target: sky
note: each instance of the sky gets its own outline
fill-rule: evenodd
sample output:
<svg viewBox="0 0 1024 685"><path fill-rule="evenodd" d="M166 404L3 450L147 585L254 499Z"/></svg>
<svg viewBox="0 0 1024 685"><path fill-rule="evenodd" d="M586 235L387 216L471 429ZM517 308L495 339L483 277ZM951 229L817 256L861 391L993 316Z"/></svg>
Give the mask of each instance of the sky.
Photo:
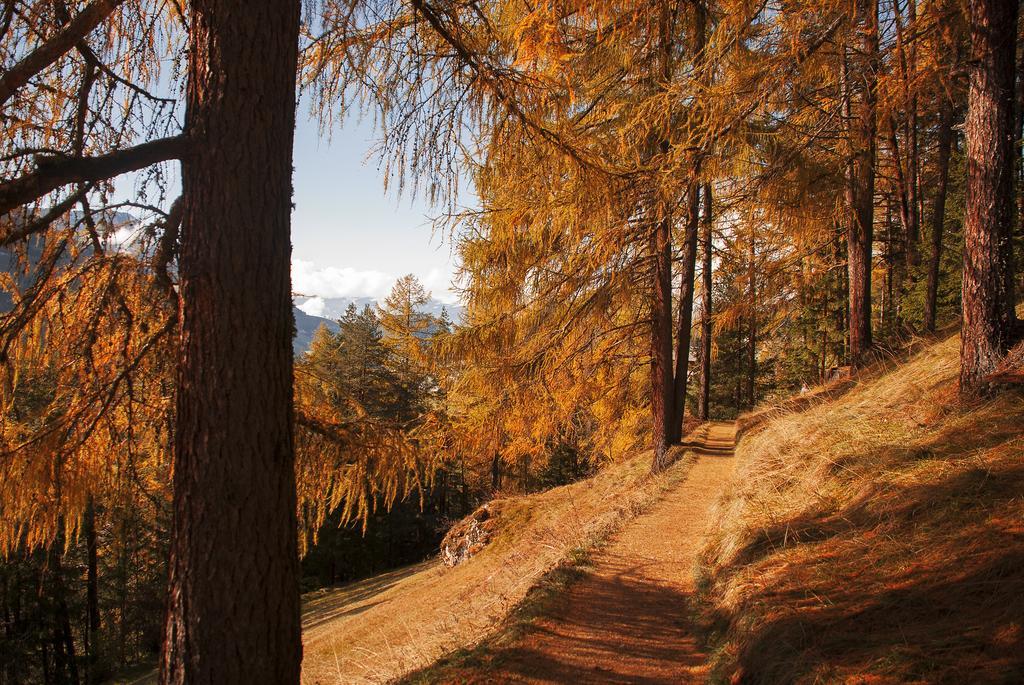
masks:
<svg viewBox="0 0 1024 685"><path fill-rule="evenodd" d="M412 198L408 192L399 197L393 189L385 194L382 167L378 158L370 156L375 134L371 123L351 116L328 137L320 133L318 123L310 119L307 107L300 106L295 143L294 209L292 227L293 254L292 259L293 290L298 294L323 297L384 297L399 276L414 273L437 300L448 303L457 301L450 289L454 266L451 245L432 230L430 218L438 214L421 198Z"/></svg>

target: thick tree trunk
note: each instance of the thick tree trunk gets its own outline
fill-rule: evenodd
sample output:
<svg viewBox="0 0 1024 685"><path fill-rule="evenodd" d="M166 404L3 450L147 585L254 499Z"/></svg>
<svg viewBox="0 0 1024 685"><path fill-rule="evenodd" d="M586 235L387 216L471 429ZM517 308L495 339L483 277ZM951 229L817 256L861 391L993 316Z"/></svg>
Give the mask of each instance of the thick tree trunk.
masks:
<svg viewBox="0 0 1024 685"><path fill-rule="evenodd" d="M927 285L924 318L924 329L930 333L936 331L937 297L942 251L946 201L949 171L949 163L952 145L954 113L952 102L944 96L941 104L936 157L937 171L936 188L931 219L930 251L928 264Z"/></svg>
<svg viewBox="0 0 1024 685"><path fill-rule="evenodd" d="M961 392L971 394L985 391L983 377L996 367L1013 340L1015 323L1012 271L1013 186L1014 96L1018 2L1004 0L970 0L971 44L968 110L966 124L967 185L964 230L964 268L962 285L963 323L961 338Z"/></svg>
<svg viewBox="0 0 1024 685"><path fill-rule="evenodd" d="M847 199L849 210L849 224L847 233L849 288L849 351L851 363L856 366L864 363L872 346L871 305L871 286L876 134L876 101L878 38L878 23L877 0L857 0L854 25L858 40L856 67L847 83L851 129L851 162L848 169ZM855 93L859 95L856 104L852 101Z"/></svg>
<svg viewBox="0 0 1024 685"><path fill-rule="evenodd" d="M703 263L702 268L701 360L701 384L698 403L699 418L704 421L708 420L710 408L711 365L712 343L712 309L713 305L712 294L712 275L713 217L712 194L710 184L704 184L704 214L702 244Z"/></svg>
<svg viewBox="0 0 1024 685"><path fill-rule="evenodd" d="M186 131L197 144L183 166L184 211L180 237L181 315L169 600L160 682L181 685L274 683L292 685L299 682L301 656L293 433L290 258L290 227L295 90L300 3L296 0L193 0L191 4Z"/></svg>

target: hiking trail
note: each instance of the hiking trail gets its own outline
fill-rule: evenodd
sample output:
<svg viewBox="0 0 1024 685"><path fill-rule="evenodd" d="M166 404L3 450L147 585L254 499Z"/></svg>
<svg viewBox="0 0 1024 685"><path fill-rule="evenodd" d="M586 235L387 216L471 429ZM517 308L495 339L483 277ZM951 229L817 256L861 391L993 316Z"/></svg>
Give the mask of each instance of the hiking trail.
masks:
<svg viewBox="0 0 1024 685"><path fill-rule="evenodd" d="M561 683L671 683L704 682L707 658L688 617L688 601L695 591L693 568L703 540L709 509L733 478L735 425L731 423L710 423L685 448L699 456L685 480L649 510L631 522L596 553L584 577L575 582L545 615L535 621L519 641L496 651L488 671L470 676L470 682Z"/></svg>

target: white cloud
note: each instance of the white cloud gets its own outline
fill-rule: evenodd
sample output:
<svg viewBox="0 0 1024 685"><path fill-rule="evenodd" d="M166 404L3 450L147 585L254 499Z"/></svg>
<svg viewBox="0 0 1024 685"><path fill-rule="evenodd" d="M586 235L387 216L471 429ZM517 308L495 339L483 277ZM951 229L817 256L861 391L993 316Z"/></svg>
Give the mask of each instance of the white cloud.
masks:
<svg viewBox="0 0 1024 685"><path fill-rule="evenodd" d="M431 292L433 298L447 305L458 303L458 296L451 291L452 282L452 277L450 273L435 267L430 270L424 277L421 277L421 281L426 289Z"/></svg>
<svg viewBox="0 0 1024 685"><path fill-rule="evenodd" d="M316 297L312 297L300 304L296 305L298 309L309 315L319 317L325 317L326 303L322 297Z"/></svg>
<svg viewBox="0 0 1024 685"><path fill-rule="evenodd" d="M350 267L320 267L311 261L292 258L292 288L295 293L309 298L298 305L305 313L316 316L324 316L327 309L326 300L336 298L356 298L367 297L379 300L387 296L398 276L371 269L363 270ZM425 275L417 274L426 289L431 292L434 299L445 304L456 304L459 298L451 290L452 275L445 270L434 267Z"/></svg>
<svg viewBox="0 0 1024 685"><path fill-rule="evenodd" d="M299 259L292 259L292 286L295 293L314 297L327 298L350 297L368 297L379 298L386 295L395 280L393 276L376 270L361 270L349 267L318 267L312 262Z"/></svg>

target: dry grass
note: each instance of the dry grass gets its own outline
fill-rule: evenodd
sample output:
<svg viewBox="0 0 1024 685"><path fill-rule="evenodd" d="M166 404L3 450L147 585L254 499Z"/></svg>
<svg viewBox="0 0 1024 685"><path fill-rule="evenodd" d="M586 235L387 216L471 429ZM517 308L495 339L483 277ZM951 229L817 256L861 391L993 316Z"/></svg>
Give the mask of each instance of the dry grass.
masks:
<svg viewBox="0 0 1024 685"><path fill-rule="evenodd" d="M491 543L475 557L452 569L433 561L307 599L303 634L304 654L302 683L307 684L386 682L423 667L456 650L471 648L496 630L541 579L558 566L571 562L653 501L688 468L689 460L682 460L656 479L648 476L651 454L643 453L605 469L591 479L538 494L498 502L498 529Z"/></svg>
<svg viewBox="0 0 1024 685"><path fill-rule="evenodd" d="M1007 391L987 402L963 406L955 393L959 340L954 336L924 348L903 365L877 371L817 404L768 412L738 445L739 473L734 490L718 504L715 529L701 557L700 583L717 650L715 673L719 681L766 683L870 682L983 683L1024 682L1024 396L1017 390Z"/></svg>

